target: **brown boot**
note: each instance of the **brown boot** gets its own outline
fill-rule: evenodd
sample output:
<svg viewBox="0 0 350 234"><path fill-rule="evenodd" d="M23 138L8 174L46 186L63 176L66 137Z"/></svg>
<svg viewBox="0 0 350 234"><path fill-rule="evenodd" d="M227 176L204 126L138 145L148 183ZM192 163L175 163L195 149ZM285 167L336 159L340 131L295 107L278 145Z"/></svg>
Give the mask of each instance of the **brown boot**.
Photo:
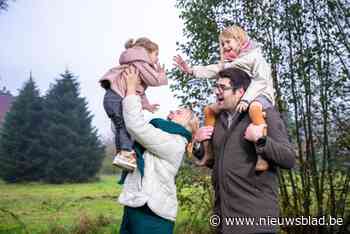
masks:
<svg viewBox="0 0 350 234"><path fill-rule="evenodd" d="M266 126L265 116L265 112L264 114L262 104L256 101L255 101L251 103L249 107L249 115L251 120L253 124L258 125L265 124ZM269 165L267 161L262 158L261 155L257 155L257 160L255 169L257 170L255 171L265 171L269 169ZM263 136L266 136L267 134L267 127L265 127L263 131Z"/></svg>

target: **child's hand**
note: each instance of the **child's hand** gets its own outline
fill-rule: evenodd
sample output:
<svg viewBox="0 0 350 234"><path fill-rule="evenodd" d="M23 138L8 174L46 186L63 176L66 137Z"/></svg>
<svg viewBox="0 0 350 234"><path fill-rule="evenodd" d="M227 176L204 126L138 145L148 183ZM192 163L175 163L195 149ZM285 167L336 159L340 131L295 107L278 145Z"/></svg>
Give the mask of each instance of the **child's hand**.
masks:
<svg viewBox="0 0 350 234"><path fill-rule="evenodd" d="M164 63L163 65L160 65L160 63L157 63L156 67L157 65L157 72L162 76L166 76L166 71Z"/></svg>
<svg viewBox="0 0 350 234"><path fill-rule="evenodd" d="M158 104L152 104L147 107L145 109L152 113L153 113L159 110L160 105Z"/></svg>
<svg viewBox="0 0 350 234"><path fill-rule="evenodd" d="M247 110L249 105L248 103L244 101L240 101L237 106L236 109L237 111L241 113L242 112L246 111Z"/></svg>
<svg viewBox="0 0 350 234"><path fill-rule="evenodd" d="M173 60L175 62L174 65L178 67L183 72L187 74L193 74L193 70L183 59L180 55L178 55L174 57Z"/></svg>

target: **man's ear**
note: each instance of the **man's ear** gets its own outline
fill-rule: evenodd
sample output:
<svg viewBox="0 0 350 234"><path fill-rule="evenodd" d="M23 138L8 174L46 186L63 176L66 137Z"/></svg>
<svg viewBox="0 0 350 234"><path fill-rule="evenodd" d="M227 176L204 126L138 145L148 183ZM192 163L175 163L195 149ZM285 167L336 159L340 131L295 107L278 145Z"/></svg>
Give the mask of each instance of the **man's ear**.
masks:
<svg viewBox="0 0 350 234"><path fill-rule="evenodd" d="M240 98L241 97L245 94L245 90L242 88L240 88L236 90L236 93L239 94Z"/></svg>

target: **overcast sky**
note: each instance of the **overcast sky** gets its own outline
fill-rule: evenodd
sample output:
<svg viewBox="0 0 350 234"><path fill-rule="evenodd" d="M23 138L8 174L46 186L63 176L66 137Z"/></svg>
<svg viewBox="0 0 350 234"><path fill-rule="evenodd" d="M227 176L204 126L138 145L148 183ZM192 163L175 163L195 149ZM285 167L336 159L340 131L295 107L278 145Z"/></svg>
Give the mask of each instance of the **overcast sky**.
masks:
<svg viewBox="0 0 350 234"><path fill-rule="evenodd" d="M67 68L77 75L81 90L81 95L85 97L89 104L89 110L94 114L93 124L98 130L100 135L107 137L110 133L109 122L103 109L102 102L104 92L97 83L98 79L111 67L117 65L118 58L123 49L126 39L146 36L158 43L160 47L160 61L165 64L168 70L172 65L172 58L176 53L176 41L182 41L182 23L178 16L178 11L174 6L175 0L131 0L125 1L117 0L17 0L14 2L10 1L8 11L0 13L0 87L6 86L14 95L18 95L18 90L28 78L31 70L35 81L41 90L41 94L45 94L49 87L59 75ZM162 106L159 112L153 117L164 117L169 110L175 108L178 103L171 93L168 87L149 88L147 93L151 103L158 103Z"/></svg>

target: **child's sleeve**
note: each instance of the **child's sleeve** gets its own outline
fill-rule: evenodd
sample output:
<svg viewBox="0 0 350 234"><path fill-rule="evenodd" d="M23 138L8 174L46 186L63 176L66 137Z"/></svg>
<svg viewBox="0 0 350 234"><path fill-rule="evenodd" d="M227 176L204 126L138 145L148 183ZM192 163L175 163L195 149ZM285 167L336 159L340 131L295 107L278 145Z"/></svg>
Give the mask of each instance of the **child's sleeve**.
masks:
<svg viewBox="0 0 350 234"><path fill-rule="evenodd" d="M167 85L168 83L168 81L166 75L162 73L157 72L150 64L142 62L137 62L133 64L137 67L136 68L141 72L140 76L143 82L148 86L154 87L158 86Z"/></svg>
<svg viewBox="0 0 350 234"><path fill-rule="evenodd" d="M252 76L251 82L248 88L242 98L242 100L248 102L246 103L250 103L254 100L260 95L264 93L267 89L269 84L269 82L271 75L271 70L268 64L263 58L259 58L254 60L251 65L251 74L247 73Z"/></svg>
<svg viewBox="0 0 350 234"><path fill-rule="evenodd" d="M210 64L212 65L202 66L194 66L192 67L193 71L193 76L197 78L211 79L215 78L215 77L218 73L223 67L219 64Z"/></svg>

